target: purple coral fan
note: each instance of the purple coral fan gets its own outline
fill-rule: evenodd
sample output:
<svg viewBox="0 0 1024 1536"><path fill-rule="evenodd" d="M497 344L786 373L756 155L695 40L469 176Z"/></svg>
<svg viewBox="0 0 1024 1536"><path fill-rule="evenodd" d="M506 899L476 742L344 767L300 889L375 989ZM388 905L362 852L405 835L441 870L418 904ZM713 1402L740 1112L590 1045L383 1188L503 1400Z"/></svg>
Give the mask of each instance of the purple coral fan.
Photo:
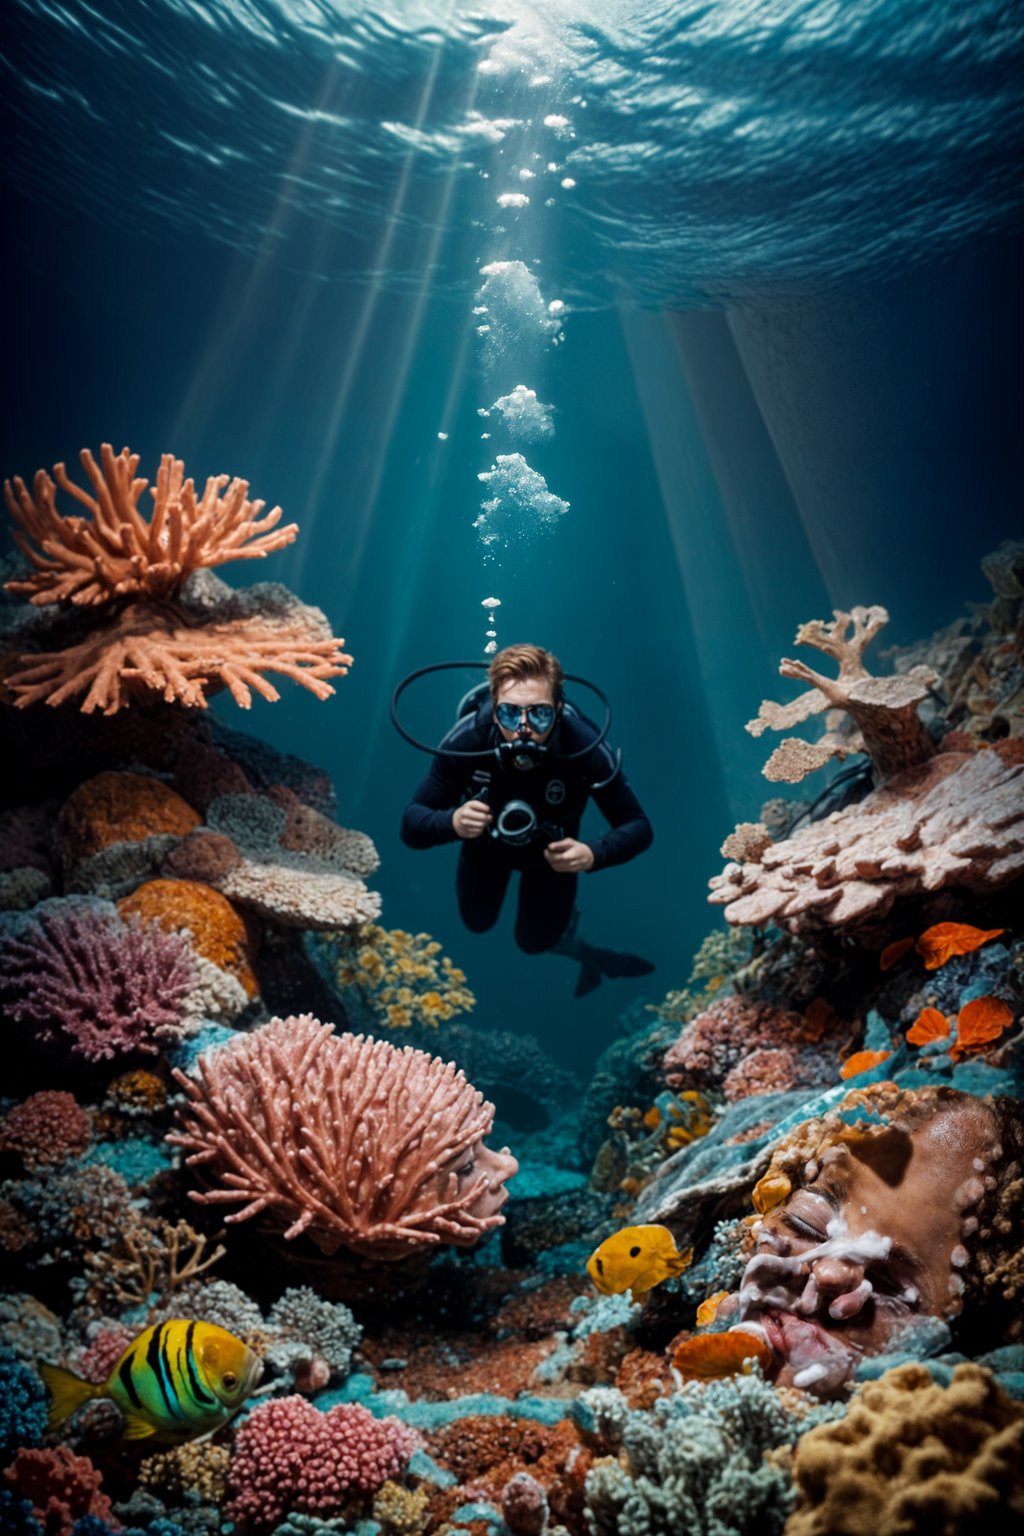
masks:
<svg viewBox="0 0 1024 1536"><path fill-rule="evenodd" d="M13 931L0 936L0 1001L15 1021L29 1024L41 1045L67 1047L73 1055L94 1063L124 1053L156 1054L163 1044L176 1042L184 1031L185 1000L197 984L197 966L188 938L133 919L126 923L116 913L69 905L60 910L41 908Z"/></svg>

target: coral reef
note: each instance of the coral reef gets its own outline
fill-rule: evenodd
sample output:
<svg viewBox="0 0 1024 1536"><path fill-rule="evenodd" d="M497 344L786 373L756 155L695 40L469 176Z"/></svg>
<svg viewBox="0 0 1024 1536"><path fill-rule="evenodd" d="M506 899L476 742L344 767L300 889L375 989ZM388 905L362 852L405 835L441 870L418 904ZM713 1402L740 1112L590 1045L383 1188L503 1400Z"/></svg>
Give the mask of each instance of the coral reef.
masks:
<svg viewBox="0 0 1024 1536"><path fill-rule="evenodd" d="M225 1218L232 1223L258 1215L271 1221L290 1239L306 1233L328 1255L342 1245L369 1256L389 1257L441 1242L471 1242L501 1222L501 1217L474 1215L472 1208L490 1181L483 1175L460 1193L455 1163L490 1130L494 1111L455 1068L421 1052L358 1036L333 1034L333 1027L306 1016L273 1022L199 1060L199 1080L174 1074L188 1095L183 1130L170 1137L217 1187L192 1194L200 1203L240 1203L245 1208Z"/></svg>
<svg viewBox="0 0 1024 1536"><path fill-rule="evenodd" d="M1024 1516L1024 1485L1019 1474L1024 1446L1024 1408L1010 1400L981 1365L958 1364L948 1388L935 1384L924 1365L909 1363L888 1371L879 1381L863 1386L843 1420L811 1429L798 1443L793 1468L799 1503L785 1526L786 1536L900 1536L904 1532L935 1529L953 1536L977 1529L979 1521L1011 1522Z"/></svg>
<svg viewBox="0 0 1024 1536"><path fill-rule="evenodd" d="M44 1165L59 1163L77 1156L87 1149L92 1139L92 1123L90 1117L79 1105L72 1094L57 1090L43 1090L32 1095L9 1111L0 1124L0 1151L15 1152L25 1167L32 1173Z"/></svg>
<svg viewBox="0 0 1024 1536"><path fill-rule="evenodd" d="M836 1081L842 1048L848 1044L852 1032L821 999L802 1013L737 993L717 1000L688 1023L663 1057L662 1068L672 1088L695 1087L705 1092L722 1092L729 1103L754 1094L827 1084Z"/></svg>
<svg viewBox="0 0 1024 1536"><path fill-rule="evenodd" d="M283 789L272 796L231 794L218 797L208 806L206 823L171 851L164 865L166 875L208 884L234 902L282 925L306 928L338 929L359 928L380 914L380 895L366 889L363 879L379 862L371 840L362 833L344 830L301 803Z"/></svg>
<svg viewBox="0 0 1024 1536"><path fill-rule="evenodd" d="M219 1505L224 1501L227 1491L230 1451L227 1446L203 1440L181 1445L145 1458L139 1467L139 1485L175 1505L191 1500L211 1505Z"/></svg>
<svg viewBox="0 0 1024 1536"><path fill-rule="evenodd" d="M105 850L119 844L147 843L151 839L167 839L160 846L163 850L201 824L201 817L177 792L154 777L136 772L106 771L84 781L66 800L57 818L55 837L66 879L88 881L88 864Z"/></svg>
<svg viewBox="0 0 1024 1536"><path fill-rule="evenodd" d="M0 998L14 1022L28 1026L39 1045L66 1050L90 1064L130 1053L154 1054L193 1027L186 1006L198 978L190 942L182 936L142 925L138 920L123 922L115 912L56 900L35 909L14 929L0 934Z"/></svg>
<svg viewBox="0 0 1024 1536"><path fill-rule="evenodd" d="M245 1528L271 1529L289 1512L328 1515L341 1513L353 1494L372 1494L401 1471L417 1443L417 1436L396 1418L377 1419L359 1404L342 1404L322 1415L299 1395L256 1406L238 1433L232 1451L229 1473L229 1497L224 1513Z"/></svg>
<svg viewBox="0 0 1024 1536"><path fill-rule="evenodd" d="M328 1301L306 1286L287 1289L268 1314L266 1332L273 1337L266 1351L267 1365L289 1376L296 1390L302 1392L317 1391L348 1374L353 1351L362 1339L362 1329L345 1303Z"/></svg>
<svg viewBox="0 0 1024 1536"><path fill-rule="evenodd" d="M4 1459L19 1446L26 1447L38 1445L46 1425L47 1415L47 1394L42 1382L35 1372L4 1349L0 1356L0 1454Z"/></svg>

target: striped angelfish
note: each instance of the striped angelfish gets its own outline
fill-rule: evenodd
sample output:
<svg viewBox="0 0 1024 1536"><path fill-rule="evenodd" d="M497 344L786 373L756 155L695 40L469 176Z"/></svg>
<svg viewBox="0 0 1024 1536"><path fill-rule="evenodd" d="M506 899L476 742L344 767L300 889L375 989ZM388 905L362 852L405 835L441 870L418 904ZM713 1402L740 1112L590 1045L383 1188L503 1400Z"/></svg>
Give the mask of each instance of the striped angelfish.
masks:
<svg viewBox="0 0 1024 1536"><path fill-rule="evenodd" d="M51 1396L47 1429L56 1429L86 1402L98 1399L111 1399L125 1416L124 1436L131 1441L151 1437L166 1443L180 1443L212 1432L227 1422L240 1408L260 1379L263 1367L260 1357L244 1342L219 1326L199 1321L176 1319L153 1325L135 1338L118 1360L105 1384L93 1384L62 1367L44 1363L39 1370Z"/></svg>

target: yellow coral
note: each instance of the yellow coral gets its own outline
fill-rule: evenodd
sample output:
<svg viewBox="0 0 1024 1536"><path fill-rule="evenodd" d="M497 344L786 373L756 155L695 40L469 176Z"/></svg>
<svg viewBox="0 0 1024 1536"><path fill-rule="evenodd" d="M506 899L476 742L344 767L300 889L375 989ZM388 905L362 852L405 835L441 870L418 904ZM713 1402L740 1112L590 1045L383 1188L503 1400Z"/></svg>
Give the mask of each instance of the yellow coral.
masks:
<svg viewBox="0 0 1024 1536"><path fill-rule="evenodd" d="M989 1370L969 1362L956 1367L949 1387L938 1386L922 1364L912 1363L895 1368L860 1390L844 1419L811 1429L798 1443L793 1464L799 1503L785 1526L785 1536L899 1536L926 1530L961 1536L994 1519L993 1529L1013 1529L1024 1519L1024 1482L1020 1470L1024 1453L1024 1408L1006 1396Z"/></svg>
<svg viewBox="0 0 1024 1536"><path fill-rule="evenodd" d="M420 1536L426 1528L429 1518L429 1492L424 1486L412 1492L393 1480L387 1480L375 1495L372 1512L373 1517L380 1525L385 1536Z"/></svg>
<svg viewBox="0 0 1024 1536"><path fill-rule="evenodd" d="M173 1505L181 1504L191 1495L197 1495L202 1504L221 1505L226 1495L230 1449L226 1446L213 1444L208 1440L199 1440L145 1458L139 1468L138 1479L141 1486L157 1494Z"/></svg>
<svg viewBox="0 0 1024 1536"><path fill-rule="evenodd" d="M372 924L353 934L322 934L317 937L318 948L332 966L337 987L357 989L366 1005L390 1028L405 1029L417 1024L432 1026L475 1008L475 996L466 986L465 973L441 953L441 944L425 933L413 935L401 929L387 930Z"/></svg>

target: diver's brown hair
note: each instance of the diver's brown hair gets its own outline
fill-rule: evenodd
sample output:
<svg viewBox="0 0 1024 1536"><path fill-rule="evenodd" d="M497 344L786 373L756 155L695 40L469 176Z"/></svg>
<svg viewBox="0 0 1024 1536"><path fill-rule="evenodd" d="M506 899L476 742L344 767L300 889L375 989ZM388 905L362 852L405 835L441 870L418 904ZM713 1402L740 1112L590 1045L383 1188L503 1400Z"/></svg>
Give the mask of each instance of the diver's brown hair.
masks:
<svg viewBox="0 0 1024 1536"><path fill-rule="evenodd" d="M532 644L520 644L507 647L497 653L491 662L488 671L488 680L492 701L496 703L500 692L508 683L537 679L544 680L549 684L554 702L558 705L562 704L564 693L564 674L561 664L551 652Z"/></svg>

